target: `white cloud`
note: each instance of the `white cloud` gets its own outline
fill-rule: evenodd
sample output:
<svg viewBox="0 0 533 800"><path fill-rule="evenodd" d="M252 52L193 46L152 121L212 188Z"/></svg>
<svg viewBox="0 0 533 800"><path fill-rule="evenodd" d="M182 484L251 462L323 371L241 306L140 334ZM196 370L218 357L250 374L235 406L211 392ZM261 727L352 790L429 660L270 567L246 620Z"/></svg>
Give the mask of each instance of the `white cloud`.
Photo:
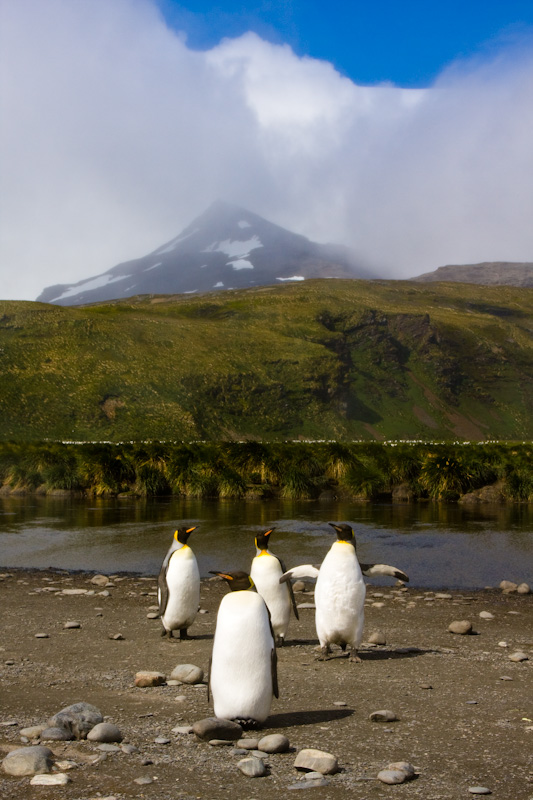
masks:
<svg viewBox="0 0 533 800"><path fill-rule="evenodd" d="M296 56L287 46L273 45L252 34L224 41L207 53L189 51L183 37L168 29L151 0L20 0L2 5L2 99L0 135L1 157L1 297L34 299L45 285L89 279L122 261L147 254L174 237L219 196L316 240L344 242L391 275L410 276L446 264L498 259L533 260L533 58L530 48L512 47L489 60L454 65L428 90L404 90L392 86L362 87L339 75L329 63Z"/></svg>

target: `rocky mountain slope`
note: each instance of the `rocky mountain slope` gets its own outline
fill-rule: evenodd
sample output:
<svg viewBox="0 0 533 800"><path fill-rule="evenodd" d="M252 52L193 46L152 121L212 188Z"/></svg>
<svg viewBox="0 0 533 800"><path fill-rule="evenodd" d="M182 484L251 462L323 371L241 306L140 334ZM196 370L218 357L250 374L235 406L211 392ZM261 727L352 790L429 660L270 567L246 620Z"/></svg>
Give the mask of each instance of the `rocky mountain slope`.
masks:
<svg viewBox="0 0 533 800"><path fill-rule="evenodd" d="M479 264L463 265L451 265L443 266L432 272L426 273L411 280L423 282L448 281L489 285L506 285L522 287L533 287L533 262L518 263L514 262L484 262Z"/></svg>
<svg viewBox="0 0 533 800"><path fill-rule="evenodd" d="M345 247L318 244L276 225L249 211L218 201L173 239L146 256L120 264L104 273L73 284L62 284L46 288L36 300L62 305L78 305L148 294L190 294L229 289L300 281L313 278L366 278L371 277L363 267L356 265L355 256Z"/></svg>

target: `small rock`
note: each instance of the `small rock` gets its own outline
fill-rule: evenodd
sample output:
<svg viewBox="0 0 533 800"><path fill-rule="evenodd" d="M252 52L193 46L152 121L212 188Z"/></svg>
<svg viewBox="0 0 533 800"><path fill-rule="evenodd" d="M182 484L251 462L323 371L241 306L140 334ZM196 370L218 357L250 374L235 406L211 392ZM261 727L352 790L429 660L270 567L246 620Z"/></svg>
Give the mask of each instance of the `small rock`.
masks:
<svg viewBox="0 0 533 800"><path fill-rule="evenodd" d="M224 746L232 746L233 742L231 740L219 739L212 739L207 742L211 746L217 747Z"/></svg>
<svg viewBox="0 0 533 800"><path fill-rule="evenodd" d="M192 726L188 725L186 726L177 726L172 729L172 733L178 734L181 735L186 735L190 734L194 731L193 730Z"/></svg>
<svg viewBox="0 0 533 800"><path fill-rule="evenodd" d="M229 720L221 719L214 717L210 717L198 721L193 724L193 733L200 739L204 741L208 741L215 738L235 741L240 739L242 734L242 728L239 724Z"/></svg>
<svg viewBox="0 0 533 800"><path fill-rule="evenodd" d="M102 752L107 753L116 753L121 752L121 748L115 744L107 743L104 743L97 745L97 749Z"/></svg>
<svg viewBox="0 0 533 800"><path fill-rule="evenodd" d="M382 631L378 630L373 632L372 632L368 638L368 642L379 645L386 645L386 639L385 635Z"/></svg>
<svg viewBox="0 0 533 800"><path fill-rule="evenodd" d="M317 788L326 786L330 784L330 781L325 778L321 776L318 778L307 779L307 775L305 779L297 783L289 785L288 788L290 790L303 790L311 788ZM317 773L310 773L314 775Z"/></svg>
<svg viewBox="0 0 533 800"><path fill-rule="evenodd" d="M452 595L448 593L436 593L435 595L435 599L444 599L449 600L447 599L452 599Z"/></svg>
<svg viewBox="0 0 533 800"><path fill-rule="evenodd" d="M344 701L334 701L333 704L334 706L341 707L346 707L347 705L348 704Z"/></svg>
<svg viewBox="0 0 533 800"><path fill-rule="evenodd" d="M375 608L383 608L385 605L385 603L380 601L379 602L375 602L371 603L371 606Z"/></svg>
<svg viewBox="0 0 533 800"><path fill-rule="evenodd" d="M516 583L510 581L504 580L499 583L500 590L501 588L504 593L512 593L517 591L518 587Z"/></svg>
<svg viewBox="0 0 533 800"><path fill-rule="evenodd" d="M83 595L87 594L88 590L87 589L67 588L68 589L63 589L61 590L61 594L69 596Z"/></svg>
<svg viewBox="0 0 533 800"><path fill-rule="evenodd" d="M20 735L28 737L30 739L36 738L41 735L42 731L46 729L47 725L43 724L41 725L31 726L23 728L19 731Z"/></svg>
<svg viewBox="0 0 533 800"><path fill-rule="evenodd" d="M500 641L499 643L498 641L498 646L503 648L507 648L508 647L508 643L505 641Z"/></svg>
<svg viewBox="0 0 533 800"><path fill-rule="evenodd" d="M159 736L158 736L154 739L154 743L162 745L166 745L170 743L171 739L161 735Z"/></svg>
<svg viewBox="0 0 533 800"><path fill-rule="evenodd" d="M490 620L494 619L494 615L490 612L486 611L482 611L479 613L479 617L483 619Z"/></svg>
<svg viewBox="0 0 533 800"><path fill-rule="evenodd" d="M49 719L48 724L52 727L64 728L68 732L73 734L76 739L80 739L85 738L89 731L96 725L103 722L103 717L100 711L94 706L88 703L80 702L66 707Z"/></svg>
<svg viewBox="0 0 533 800"><path fill-rule="evenodd" d="M97 593L99 597L100 596L105 597L109 597L110 595L110 594L109 590L105 589Z"/></svg>
<svg viewBox="0 0 533 800"><path fill-rule="evenodd" d="M111 723L102 722L96 725L87 735L87 740L108 743L121 742L123 738L121 731L117 726Z"/></svg>
<svg viewBox="0 0 533 800"><path fill-rule="evenodd" d="M254 750L258 749L259 745L259 740L246 738L244 739L240 739L236 742L236 746L245 750ZM266 736L262 738L267 738Z"/></svg>
<svg viewBox="0 0 533 800"><path fill-rule="evenodd" d="M454 634L465 635L472 633L472 625L470 621L466 620L456 620L451 623L448 627L448 631Z"/></svg>
<svg viewBox="0 0 533 800"><path fill-rule="evenodd" d="M428 683L422 683L424 684L420 684L420 688L425 690L429 690L433 689L432 685Z"/></svg>
<svg viewBox="0 0 533 800"><path fill-rule="evenodd" d="M384 769L379 772L377 776L378 780L386 784L392 785L404 783L407 779L407 775L406 772L400 769Z"/></svg>
<svg viewBox="0 0 533 800"><path fill-rule="evenodd" d="M158 619L159 617L159 613L157 612L150 612L145 616L149 619Z"/></svg>
<svg viewBox="0 0 533 800"><path fill-rule="evenodd" d="M67 621L63 626L64 629L80 629L82 624L78 621Z"/></svg>
<svg viewBox="0 0 533 800"><path fill-rule="evenodd" d="M302 604L298 604L297 607L299 609L315 609L316 607L316 605L312 603L300 603Z"/></svg>
<svg viewBox="0 0 533 800"><path fill-rule="evenodd" d="M153 783L153 778L152 778L148 776L142 776L135 779L134 780L135 783L139 785L148 785L152 783Z"/></svg>
<svg viewBox="0 0 533 800"><path fill-rule="evenodd" d="M29 746L31 747L18 748L10 752L2 761L2 767L5 773L14 776L26 776L44 773L49 773L53 764L54 758L52 751L48 748L43 746Z"/></svg>
<svg viewBox="0 0 533 800"><path fill-rule="evenodd" d="M75 739L75 734L63 727L54 726L43 729L40 735L41 740L46 741L69 741Z"/></svg>
<svg viewBox="0 0 533 800"><path fill-rule="evenodd" d="M298 754L294 763L294 767L299 770L314 771L321 773L322 775L335 773L338 769L338 763L336 757L329 753L315 749L302 749Z"/></svg>
<svg viewBox="0 0 533 800"><path fill-rule="evenodd" d="M177 666L173 669L170 677L174 680L178 680L186 684L197 684L202 682L205 674L201 668L190 664L182 664Z"/></svg>
<svg viewBox="0 0 533 800"><path fill-rule="evenodd" d="M288 751L290 747L290 743L288 738L281 734L272 734L263 737L258 741L257 749L268 754L279 753L283 753Z"/></svg>
<svg viewBox="0 0 533 800"><path fill-rule="evenodd" d="M513 681L513 678L509 676L502 676L501 675L500 680L507 681Z"/></svg>
<svg viewBox="0 0 533 800"><path fill-rule="evenodd" d="M50 786L65 785L71 781L70 777L64 773L57 773L55 774L39 774L34 776L30 781L30 785L46 785Z"/></svg>
<svg viewBox="0 0 533 800"><path fill-rule="evenodd" d="M94 585L103 587L107 585L108 584L108 580L107 576L101 574L97 574L99 575L95 575L91 580L90 583Z"/></svg>
<svg viewBox="0 0 533 800"><path fill-rule="evenodd" d="M37 633L34 638L41 639L45 639L49 638L49 634L47 633Z"/></svg>
<svg viewBox="0 0 533 800"><path fill-rule="evenodd" d="M509 660L513 662L521 662L527 660L528 660L528 655L522 651L518 651L508 656Z"/></svg>
<svg viewBox="0 0 533 800"><path fill-rule="evenodd" d="M531 593L531 589L529 585L527 583L523 582L523 583L519 584L517 588L517 593L523 595Z"/></svg>
<svg viewBox="0 0 533 800"><path fill-rule="evenodd" d="M123 752L128 755L131 755L136 753L139 752L138 748L131 744L121 744L120 748L122 752Z"/></svg>
<svg viewBox="0 0 533 800"><path fill-rule="evenodd" d="M157 686L164 684L166 681L166 676L160 672L150 671L141 671L136 673L135 678L135 686L142 688Z"/></svg>
<svg viewBox="0 0 533 800"><path fill-rule="evenodd" d="M117 634L109 636L109 639L117 641L121 641L125 639L125 638L121 633L117 633Z"/></svg>
<svg viewBox="0 0 533 800"><path fill-rule="evenodd" d="M258 758L253 757L240 760L237 764L240 771L245 775L249 777L264 777L267 773L267 769L263 761Z"/></svg>
<svg viewBox="0 0 533 800"><path fill-rule="evenodd" d="M185 695L179 695L174 698L174 702L181 703L183 703L182 704L186 702L187 698Z"/></svg>
<svg viewBox="0 0 533 800"><path fill-rule="evenodd" d="M488 795L492 793L491 790L486 787L478 786L470 786L472 787L468 787L468 791L472 794L479 795Z"/></svg>
<svg viewBox="0 0 533 800"><path fill-rule="evenodd" d="M372 712L369 716L369 720L375 722L390 722L395 721L398 719L395 713L390 710L377 710L379 711Z"/></svg>
<svg viewBox="0 0 533 800"><path fill-rule="evenodd" d="M415 768L410 762L402 761L400 762L396 762L389 764L387 768L391 770L400 770L405 772L408 778L414 777L415 773Z"/></svg>
<svg viewBox="0 0 533 800"><path fill-rule="evenodd" d="M292 587L294 592L301 592L305 590L305 582L301 581L302 580L298 580L293 583L293 587Z"/></svg>

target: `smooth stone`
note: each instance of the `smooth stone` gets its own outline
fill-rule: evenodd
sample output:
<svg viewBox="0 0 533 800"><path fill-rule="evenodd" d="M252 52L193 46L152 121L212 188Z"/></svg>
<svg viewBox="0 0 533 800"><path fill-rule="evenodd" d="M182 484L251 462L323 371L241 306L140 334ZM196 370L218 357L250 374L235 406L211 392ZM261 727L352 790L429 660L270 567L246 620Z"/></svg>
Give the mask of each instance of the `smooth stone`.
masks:
<svg viewBox="0 0 533 800"><path fill-rule="evenodd" d="M300 603L302 604L298 604L297 607L299 609L315 609L316 607L316 605L312 603Z"/></svg>
<svg viewBox="0 0 533 800"><path fill-rule="evenodd" d="M487 795L492 793L491 790L486 787L478 786L471 786L473 787L468 787L468 791L472 794L481 795Z"/></svg>
<svg viewBox="0 0 533 800"><path fill-rule="evenodd" d="M136 687L142 688L158 686L164 684L166 681L166 676L160 672L152 671L141 671L136 673L134 682Z"/></svg>
<svg viewBox="0 0 533 800"><path fill-rule="evenodd" d="M249 755L249 751L247 749L243 748L233 747L229 752L233 755L240 755L240 756L244 755L248 756Z"/></svg>
<svg viewBox="0 0 533 800"><path fill-rule="evenodd" d="M153 779L151 777L147 776L141 776L141 777L134 779L134 782L139 785L148 785L152 783L153 783Z"/></svg>
<svg viewBox="0 0 533 800"><path fill-rule="evenodd" d="M193 733L200 739L204 741L208 741L215 738L235 741L241 738L243 730L241 725L232 721L214 717L210 717L198 721L193 724Z"/></svg>
<svg viewBox="0 0 533 800"><path fill-rule="evenodd" d="M384 769L379 772L377 776L378 780L386 784L392 785L404 783L407 779L407 775L405 771L397 769Z"/></svg>
<svg viewBox="0 0 533 800"><path fill-rule="evenodd" d="M138 748L135 746L131 744L121 744L120 748L122 752L123 752L128 755L131 755L136 753L139 752Z"/></svg>
<svg viewBox="0 0 533 800"><path fill-rule="evenodd" d="M243 749L248 750L254 750L258 749L259 745L259 739L254 739L246 738L244 739L240 739L236 742L236 746ZM266 736L262 738L267 738Z"/></svg>
<svg viewBox="0 0 533 800"><path fill-rule="evenodd" d="M85 738L88 732L96 725L103 722L103 716L99 710L94 706L88 703L80 702L66 707L49 719L48 723L52 727L61 727L74 734L77 739Z"/></svg>
<svg viewBox="0 0 533 800"><path fill-rule="evenodd" d="M347 705L348 704L344 701L334 701L333 704L334 706L339 707L346 707Z"/></svg>
<svg viewBox="0 0 533 800"><path fill-rule="evenodd" d="M512 581L502 580L499 585L499 588L505 593L511 593L517 591L518 585Z"/></svg>
<svg viewBox="0 0 533 800"><path fill-rule="evenodd" d="M447 593L436 593L435 595L435 599L444 599L449 600L447 599L452 599L452 595Z"/></svg>
<svg viewBox="0 0 533 800"><path fill-rule="evenodd" d="M14 776L26 776L45 773L49 773L54 761L53 753L49 748L39 745L22 748L18 748L10 752L2 761L2 767L5 773Z"/></svg>
<svg viewBox="0 0 533 800"><path fill-rule="evenodd" d="M219 746L232 746L234 741L222 739L212 739L208 741L208 745L216 747Z"/></svg>
<svg viewBox="0 0 533 800"><path fill-rule="evenodd" d="M509 660L513 662L520 662L528 660L528 655L522 651L518 651L508 656Z"/></svg>
<svg viewBox="0 0 533 800"><path fill-rule="evenodd" d="M100 574L96 574L90 581L90 583L94 585L103 587L107 586L109 580L107 576Z"/></svg>
<svg viewBox="0 0 533 800"><path fill-rule="evenodd" d="M120 641L124 640L125 637L120 633L118 633L114 635L110 635L109 637L111 640Z"/></svg>
<svg viewBox="0 0 533 800"><path fill-rule="evenodd" d="M96 725L87 735L87 740L108 743L117 742L121 742L123 738L121 731L117 726L111 723L102 722Z"/></svg>
<svg viewBox="0 0 533 800"><path fill-rule="evenodd" d="M513 678L509 676L502 676L501 675L500 680L507 681L513 681Z"/></svg>
<svg viewBox="0 0 533 800"><path fill-rule="evenodd" d="M294 592L301 592L305 590L305 582L301 581L302 580L298 580L294 582L292 587Z"/></svg>
<svg viewBox="0 0 533 800"><path fill-rule="evenodd" d="M422 683L424 684L420 684L420 688L424 690L429 690L433 689L433 686L431 684L427 683Z"/></svg>
<svg viewBox="0 0 533 800"><path fill-rule="evenodd" d="M321 776L320 778L314 778L311 780L303 780L297 783L289 785L288 788L290 790L303 790L311 788L317 788L326 786L330 784L330 781L325 778Z"/></svg>
<svg viewBox="0 0 533 800"><path fill-rule="evenodd" d="M466 620L456 620L451 623L448 627L448 631L454 634L465 635L472 633L472 625L470 621Z"/></svg>
<svg viewBox="0 0 533 800"><path fill-rule="evenodd" d="M257 744L257 749L268 754L287 752L291 746L288 738L281 734L273 734L262 737Z"/></svg>
<svg viewBox="0 0 533 800"><path fill-rule="evenodd" d="M189 726L178 726L172 729L172 733L183 735L187 735L192 733L194 731L193 730L192 726L188 725Z"/></svg>
<svg viewBox="0 0 533 800"><path fill-rule="evenodd" d="M408 778L412 778L415 774L415 768L410 762L402 761L400 762L395 762L388 765L387 769L392 770L400 770L405 772Z"/></svg>
<svg viewBox="0 0 533 800"><path fill-rule="evenodd" d="M191 664L181 664L174 668L170 676L172 680L180 680L182 683L194 685L202 682L205 674L201 668Z"/></svg>
<svg viewBox="0 0 533 800"><path fill-rule="evenodd" d="M508 647L508 643L505 641L500 641L499 643L498 641L498 646L503 648L507 648Z"/></svg>
<svg viewBox="0 0 533 800"><path fill-rule="evenodd" d="M43 741L69 741L74 739L75 735L69 730L63 727L52 726L42 730L40 737Z"/></svg>
<svg viewBox="0 0 533 800"><path fill-rule="evenodd" d="M42 639L46 639L49 638L49 634L47 633L37 633L34 638Z"/></svg>
<svg viewBox="0 0 533 800"><path fill-rule="evenodd" d="M267 769L263 761L258 758L253 757L240 760L237 764L240 771L245 775L249 777L264 777L267 773Z"/></svg>
<svg viewBox="0 0 533 800"><path fill-rule="evenodd" d="M24 728L19 731L21 736L25 736L31 739L39 737L43 731L47 728L47 725L41 724L42 725L37 725Z"/></svg>
<svg viewBox="0 0 533 800"><path fill-rule="evenodd" d="M39 774L34 776L30 781L30 785L45 785L52 786L65 785L69 783L71 779L66 773L57 773L55 774Z"/></svg>
<svg viewBox="0 0 533 800"><path fill-rule="evenodd" d="M159 613L157 612L150 612L145 616L149 619L158 619L159 617Z"/></svg>
<svg viewBox="0 0 533 800"><path fill-rule="evenodd" d="M322 775L335 773L338 769L338 763L336 757L329 753L315 749L303 749L298 753L294 763L294 767L299 770L314 771L321 773Z"/></svg>
<svg viewBox="0 0 533 800"><path fill-rule="evenodd" d="M252 751L248 751L249 754L256 758L262 759L266 759L269 757L269 753L259 750L254 750Z"/></svg>
<svg viewBox="0 0 533 800"><path fill-rule="evenodd" d="M80 589L72 588L70 589L66 588L68 589L63 589L61 590L61 594L69 596L83 595L87 594L88 590L86 589Z"/></svg>
<svg viewBox="0 0 533 800"><path fill-rule="evenodd" d="M395 713L390 710L380 710L373 712L369 715L369 720L375 722L390 722L395 721L398 719Z"/></svg>
<svg viewBox="0 0 533 800"><path fill-rule="evenodd" d="M64 629L79 629L82 627L80 622L78 621L67 621L63 626Z"/></svg>
<svg viewBox="0 0 533 800"><path fill-rule="evenodd" d="M385 635L382 631L378 630L373 632L372 632L368 638L368 642L379 645L386 645L386 639Z"/></svg>
<svg viewBox="0 0 533 800"><path fill-rule="evenodd" d="M102 743L97 746L98 750L102 752L109 753L114 753L121 752L121 748L114 744L106 743Z"/></svg>
<svg viewBox="0 0 533 800"><path fill-rule="evenodd" d="M479 617L483 619L490 620L494 619L494 615L490 612L486 611L482 611L479 613Z"/></svg>
<svg viewBox="0 0 533 800"><path fill-rule="evenodd" d="M519 584L517 588L517 593L523 595L531 593L531 589L529 585L527 583L523 582L523 583Z"/></svg>
<svg viewBox="0 0 533 800"><path fill-rule="evenodd" d="M163 736L159 736L154 739L154 743L162 745L166 745L170 743L171 739L167 737Z"/></svg>

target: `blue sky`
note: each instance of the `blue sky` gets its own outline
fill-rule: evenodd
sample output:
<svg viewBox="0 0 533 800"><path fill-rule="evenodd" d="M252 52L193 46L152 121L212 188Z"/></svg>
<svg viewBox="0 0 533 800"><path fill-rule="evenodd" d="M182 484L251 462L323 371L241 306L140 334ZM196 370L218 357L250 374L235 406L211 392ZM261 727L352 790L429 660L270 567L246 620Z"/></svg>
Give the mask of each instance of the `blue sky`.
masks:
<svg viewBox="0 0 533 800"><path fill-rule="evenodd" d="M239 205L314 241L350 246L360 264L383 276L407 278L450 264L533 260L533 2L477 0L358 2L304 0L215 4L166 0L9 0L0 5L0 294L5 299L35 299L45 286L88 280L125 261L143 256L173 239L217 198Z"/></svg>
<svg viewBox="0 0 533 800"><path fill-rule="evenodd" d="M179 2L160 0L159 4L166 19L173 27L186 32L189 46L202 50L210 49L224 37L236 38L250 29L274 44L286 43L300 56L306 55L331 62L338 71L358 83L371 84L389 81L403 87L422 87L430 85L445 66L459 58L486 57L503 44L519 40L533 29L533 2L529 0L376 0L266 0L262 2Z"/></svg>

